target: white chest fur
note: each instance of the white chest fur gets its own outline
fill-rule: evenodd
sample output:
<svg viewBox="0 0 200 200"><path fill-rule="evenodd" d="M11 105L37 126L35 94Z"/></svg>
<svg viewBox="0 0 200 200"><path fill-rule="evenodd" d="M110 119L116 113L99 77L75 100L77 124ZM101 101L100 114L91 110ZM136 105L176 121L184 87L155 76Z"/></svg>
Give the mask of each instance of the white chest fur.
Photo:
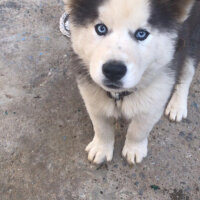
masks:
<svg viewBox="0 0 200 200"><path fill-rule="evenodd" d="M118 101L114 101L113 99L108 97L107 93L103 90L94 85L87 83L78 83L81 94L85 101L87 109L99 115L110 117L116 117L123 116L128 119L130 119L137 115L142 113L146 114L149 113L151 114L163 112L165 106L170 95L175 81L173 76L166 76L165 74L161 74L158 78L154 80L151 84L146 87L139 89L131 94L123 98L123 100Z"/></svg>

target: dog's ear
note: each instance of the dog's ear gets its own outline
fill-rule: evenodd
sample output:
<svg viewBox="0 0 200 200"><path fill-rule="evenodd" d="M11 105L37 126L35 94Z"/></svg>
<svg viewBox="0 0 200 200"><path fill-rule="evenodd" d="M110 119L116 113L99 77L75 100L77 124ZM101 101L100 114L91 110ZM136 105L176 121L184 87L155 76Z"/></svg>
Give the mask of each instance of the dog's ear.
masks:
<svg viewBox="0 0 200 200"><path fill-rule="evenodd" d="M189 16L191 10L196 0L168 0L171 8L174 16L179 23L183 23Z"/></svg>

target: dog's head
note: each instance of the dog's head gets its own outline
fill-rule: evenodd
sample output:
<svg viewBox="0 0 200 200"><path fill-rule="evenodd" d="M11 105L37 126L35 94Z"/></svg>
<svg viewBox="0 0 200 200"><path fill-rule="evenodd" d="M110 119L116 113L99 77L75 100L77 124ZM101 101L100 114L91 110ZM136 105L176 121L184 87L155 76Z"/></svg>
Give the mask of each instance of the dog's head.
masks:
<svg viewBox="0 0 200 200"><path fill-rule="evenodd" d="M173 58L176 44L177 30L177 26L186 20L192 7L194 0L106 0L67 0L66 4L67 10L70 14L70 23L72 46L75 52L82 60L88 68L89 73L92 79L100 86L106 90L113 90L117 91L126 90L131 90L139 83L146 71L150 71L154 72L159 71L159 68L166 66Z"/></svg>

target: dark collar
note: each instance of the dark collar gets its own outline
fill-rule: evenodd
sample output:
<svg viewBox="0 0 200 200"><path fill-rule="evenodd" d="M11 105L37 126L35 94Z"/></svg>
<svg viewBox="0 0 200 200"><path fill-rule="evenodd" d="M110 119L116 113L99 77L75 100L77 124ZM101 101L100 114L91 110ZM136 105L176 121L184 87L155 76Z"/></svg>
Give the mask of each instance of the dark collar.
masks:
<svg viewBox="0 0 200 200"><path fill-rule="evenodd" d="M186 41L185 40L180 38L177 42L176 49L176 51L178 51L185 48L186 46Z"/></svg>
<svg viewBox="0 0 200 200"><path fill-rule="evenodd" d="M114 100L116 101L114 102L119 101L124 100L122 99L126 96L130 96L128 95L132 94L132 92L124 91L125 92L115 93L107 92L108 97Z"/></svg>

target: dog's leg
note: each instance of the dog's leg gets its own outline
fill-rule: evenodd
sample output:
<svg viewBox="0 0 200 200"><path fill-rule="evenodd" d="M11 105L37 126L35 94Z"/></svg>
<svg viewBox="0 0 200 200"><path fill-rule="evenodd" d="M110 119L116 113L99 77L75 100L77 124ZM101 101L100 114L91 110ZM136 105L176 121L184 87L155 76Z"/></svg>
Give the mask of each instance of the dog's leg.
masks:
<svg viewBox="0 0 200 200"><path fill-rule="evenodd" d="M104 115L102 110L99 106L103 100L101 95L98 100L96 99L95 95L95 91L87 85L79 85L79 87L80 91L85 103L88 112L91 120L93 124L94 132L95 134L93 140L87 145L86 150L88 153L88 159L96 164L100 164L105 161L111 161L113 156L114 144L114 129L110 120Z"/></svg>
<svg viewBox="0 0 200 200"><path fill-rule="evenodd" d="M135 117L131 122L129 126L124 147L122 153L122 154L127 160L130 165L134 164L136 161L136 163L140 163L143 159L143 158L147 156L147 154L148 148L147 150L148 142L148 136L154 125L159 119L161 115L162 112L160 112L159 116L158 113L154 116L150 115Z"/></svg>
<svg viewBox="0 0 200 200"><path fill-rule="evenodd" d="M104 117L100 116L93 116L90 112L90 117L92 121L94 129L95 134L93 139L88 145L86 148L86 150L88 153L88 158L89 160L95 162L93 163L99 164L105 161L111 161L113 156L114 142L114 132L112 127L110 123L109 124L109 120Z"/></svg>
<svg viewBox="0 0 200 200"><path fill-rule="evenodd" d="M190 85L192 81L195 71L194 62L192 58L188 58L185 63L183 70L180 77L179 83L176 84L174 93L173 94L169 102L165 112L166 115L170 117L168 118L173 121L177 121L178 122L187 117L187 101Z"/></svg>

